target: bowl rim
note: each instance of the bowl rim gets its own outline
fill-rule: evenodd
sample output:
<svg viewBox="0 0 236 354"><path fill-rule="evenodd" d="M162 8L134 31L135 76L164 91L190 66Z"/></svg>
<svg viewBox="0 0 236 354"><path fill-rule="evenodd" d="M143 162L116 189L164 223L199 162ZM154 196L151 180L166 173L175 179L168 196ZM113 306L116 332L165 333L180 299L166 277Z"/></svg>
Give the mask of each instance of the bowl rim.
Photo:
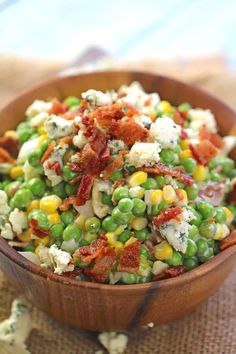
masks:
<svg viewBox="0 0 236 354"><path fill-rule="evenodd" d="M205 263L192 270L174 278L159 280L151 282L126 285L106 284L77 280L61 275L55 274L50 270L43 268L39 265L35 264L27 259L10 246L4 238L0 237L0 252L14 263L24 269L28 272L54 282L77 288L87 288L97 290L95 289L124 292L122 290L129 290L134 292L142 290L147 290L151 287L154 288L174 288L175 284L179 286L185 284L203 276L219 266L229 257L236 253L236 244L224 250ZM54 85L56 82L66 80L70 78L75 79L82 76L88 76L96 74L102 75L115 73L120 74L145 75L158 78L167 81L173 81L178 85L183 85L192 89L196 92L203 94L216 101L230 111L236 116L236 111L217 97L196 86L171 77L154 73L142 71L113 69L114 70L99 70L87 72L82 72L70 75L61 75L55 76L47 80L43 80L15 96L2 107L0 108L0 112L2 113L15 102L20 100L29 94L33 91L40 89L45 86Z"/></svg>

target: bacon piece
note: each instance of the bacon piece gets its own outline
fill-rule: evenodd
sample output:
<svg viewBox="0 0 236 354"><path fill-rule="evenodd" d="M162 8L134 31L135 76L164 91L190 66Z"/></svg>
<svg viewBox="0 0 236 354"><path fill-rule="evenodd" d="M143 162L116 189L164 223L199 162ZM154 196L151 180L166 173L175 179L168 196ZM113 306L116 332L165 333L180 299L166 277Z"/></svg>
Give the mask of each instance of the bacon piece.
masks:
<svg viewBox="0 0 236 354"><path fill-rule="evenodd" d="M73 258L77 258L81 259L83 263L89 263L100 255L102 251L105 247L107 245L107 241L106 237L102 236L94 241L89 245L84 246L80 248L74 253Z"/></svg>
<svg viewBox="0 0 236 354"><path fill-rule="evenodd" d="M92 149L99 155L100 155L102 151L106 148L106 145L108 138L103 132L96 127L95 126L91 126L87 128L84 134L87 138L89 142Z"/></svg>
<svg viewBox="0 0 236 354"><path fill-rule="evenodd" d="M10 154L9 152L4 149L5 148L0 147L0 163L3 162L15 163L14 162L15 160L14 159Z"/></svg>
<svg viewBox="0 0 236 354"><path fill-rule="evenodd" d="M202 125L199 132L199 136L200 140L208 140L216 147L220 149L221 148L224 146L224 141L220 135L216 133L213 133L209 132L207 127L204 123L204 125Z"/></svg>
<svg viewBox="0 0 236 354"><path fill-rule="evenodd" d="M8 136L4 136L0 137L0 147L7 151L11 156L15 158L18 156L19 148L19 142L17 138L16 137Z"/></svg>
<svg viewBox="0 0 236 354"><path fill-rule="evenodd" d="M109 160L110 158L111 153L111 149L110 148L106 148L102 153L100 157L100 161L103 162L105 162Z"/></svg>
<svg viewBox="0 0 236 354"><path fill-rule="evenodd" d="M184 273L185 271L185 269L183 265L180 265L176 266L172 266L167 268L160 274L154 275L152 279L152 281L164 280L165 279L176 277Z"/></svg>
<svg viewBox="0 0 236 354"><path fill-rule="evenodd" d="M187 139L188 139L188 135L185 130L181 129L180 135L180 139L184 139L182 140Z"/></svg>
<svg viewBox="0 0 236 354"><path fill-rule="evenodd" d="M55 98L50 102L52 102L52 106L48 113L50 114L54 114L57 115L65 113L68 109L68 105L64 103L62 103L56 98Z"/></svg>
<svg viewBox="0 0 236 354"><path fill-rule="evenodd" d="M76 199L77 197L73 195L72 196L68 196L70 197L64 199L59 208L60 208L61 211L67 211L69 209L70 205L75 205L76 201Z"/></svg>
<svg viewBox="0 0 236 354"><path fill-rule="evenodd" d="M221 241L220 240L219 246L221 250L223 250L236 244L236 230L233 231Z"/></svg>
<svg viewBox="0 0 236 354"><path fill-rule="evenodd" d="M123 159L123 153L120 151L118 156L101 172L103 179L108 179L114 171L120 169L123 164L124 160Z"/></svg>
<svg viewBox="0 0 236 354"><path fill-rule="evenodd" d="M208 165L211 159L217 155L219 151L210 141L206 140L202 140L199 144L194 144L196 145L190 144L189 147L194 157L200 164L204 165Z"/></svg>
<svg viewBox="0 0 236 354"><path fill-rule="evenodd" d="M177 208L177 207L175 208L169 208L161 211L160 215L153 217L152 222L153 226L157 227L158 228L163 224L171 220L176 218L177 216L181 214L183 210L181 208Z"/></svg>
<svg viewBox="0 0 236 354"><path fill-rule="evenodd" d="M95 281L100 283L104 283L108 277L110 272L112 268L112 266L116 258L116 254L114 249L110 247L105 247L98 256L95 261L95 263L92 268L90 268L84 269L84 273L85 275L90 277Z"/></svg>
<svg viewBox="0 0 236 354"><path fill-rule="evenodd" d="M95 175L100 171L101 167L99 156L91 147L90 143L87 143L83 148L80 154L79 155L79 159L81 168L87 172L90 172Z"/></svg>
<svg viewBox="0 0 236 354"><path fill-rule="evenodd" d="M75 185L80 183L82 176L77 176L75 177L67 183L71 184L69 185Z"/></svg>
<svg viewBox="0 0 236 354"><path fill-rule="evenodd" d="M178 169L172 169L166 166L165 164L161 163L157 163L155 166L151 167L142 167L137 170L140 170L151 174L158 175L169 175L176 178L180 181L190 186L194 184L194 181L192 177L183 173L182 170Z"/></svg>
<svg viewBox="0 0 236 354"><path fill-rule="evenodd" d="M73 163L69 162L68 165L71 169L73 171L78 173L82 172L83 168L78 164L80 163Z"/></svg>
<svg viewBox="0 0 236 354"><path fill-rule="evenodd" d="M65 272L64 271L63 276L70 278L74 278L80 275L81 275L81 274L83 270L81 269L75 269L72 271Z"/></svg>
<svg viewBox="0 0 236 354"><path fill-rule="evenodd" d="M58 176L62 175L62 169L60 163L57 161L52 162L54 163L47 163L47 167L50 169L55 171Z"/></svg>
<svg viewBox="0 0 236 354"><path fill-rule="evenodd" d="M126 145L132 145L136 142L145 140L148 136L149 133L148 130L137 123L131 120L124 122L120 121L112 123L112 124L109 129L110 134L119 140L123 140L124 141Z"/></svg>
<svg viewBox="0 0 236 354"><path fill-rule="evenodd" d="M77 195L75 203L77 206L84 205L86 202L90 197L90 192L93 184L94 178L93 176L89 175L85 175L83 176L82 176L78 191L77 190Z"/></svg>
<svg viewBox="0 0 236 354"><path fill-rule="evenodd" d="M54 149L56 145L55 141L52 141L48 146L46 150L42 156L40 162L42 164L49 158Z"/></svg>
<svg viewBox="0 0 236 354"><path fill-rule="evenodd" d="M125 246L121 252L120 257L118 268L117 270L120 272L124 272L133 273L137 271L138 271L139 267L140 259L140 252L141 242L142 241L138 240L127 246Z"/></svg>
<svg viewBox="0 0 236 354"><path fill-rule="evenodd" d="M220 206L222 201L224 197L225 192L225 188L224 183L220 182L209 182L206 186L202 188L199 194L200 197L214 206Z"/></svg>
<svg viewBox="0 0 236 354"><path fill-rule="evenodd" d="M32 229L32 233L38 237L40 238L44 238L48 236L50 231L46 230L38 225L38 221L36 219L32 219L30 222L30 226Z"/></svg>
<svg viewBox="0 0 236 354"><path fill-rule="evenodd" d="M69 135L64 137L60 139L60 145L67 144L67 145L71 145L73 141L73 139L75 135L73 134L71 135Z"/></svg>
<svg viewBox="0 0 236 354"><path fill-rule="evenodd" d="M184 119L179 111L174 111L173 114L172 119L173 117L174 122L182 127L184 126Z"/></svg>
<svg viewBox="0 0 236 354"><path fill-rule="evenodd" d="M88 115L87 116L83 116L81 120L84 125L88 126L92 126L94 123L94 118L92 116Z"/></svg>
<svg viewBox="0 0 236 354"><path fill-rule="evenodd" d="M235 206L236 202L236 184L233 184L233 188L230 192L228 198L228 203L230 204L234 204Z"/></svg>

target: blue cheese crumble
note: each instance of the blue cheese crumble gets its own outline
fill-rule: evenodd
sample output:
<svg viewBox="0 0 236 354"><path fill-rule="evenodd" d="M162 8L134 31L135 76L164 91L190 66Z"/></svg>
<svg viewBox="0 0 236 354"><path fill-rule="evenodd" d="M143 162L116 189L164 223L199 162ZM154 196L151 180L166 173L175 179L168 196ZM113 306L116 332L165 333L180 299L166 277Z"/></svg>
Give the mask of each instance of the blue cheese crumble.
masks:
<svg viewBox="0 0 236 354"><path fill-rule="evenodd" d="M157 142L161 145L162 149L166 149L168 148L173 149L177 147L177 144L180 137L181 127L174 122L171 118L166 116L166 117L159 118L151 125L150 132L151 138L152 140Z"/></svg>

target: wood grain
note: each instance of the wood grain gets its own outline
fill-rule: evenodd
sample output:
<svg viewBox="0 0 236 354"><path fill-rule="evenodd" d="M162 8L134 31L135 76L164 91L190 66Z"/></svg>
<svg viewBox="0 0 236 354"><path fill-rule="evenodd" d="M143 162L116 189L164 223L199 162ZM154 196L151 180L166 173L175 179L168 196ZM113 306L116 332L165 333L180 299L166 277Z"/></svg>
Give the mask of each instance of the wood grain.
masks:
<svg viewBox="0 0 236 354"><path fill-rule="evenodd" d="M170 321L186 314L191 311L208 297L214 293L233 268L236 261L236 246L230 247L205 264L177 278L144 284L128 285L106 285L77 281L60 276L31 263L21 256L8 246L5 240L0 239L0 267L17 289L25 295L27 299L54 318L60 321L83 328L96 331L107 330L123 330L144 326L151 322L157 325ZM0 132L13 128L24 118L25 109L34 99L54 97L61 99L69 95L79 95L82 91L92 88L103 90L117 88L123 84L128 84L135 80L140 81L147 92L159 92L162 97L176 104L188 102L194 106L211 109L215 115L222 134L226 134L236 122L236 115L234 111L217 99L196 88L169 78L150 74L120 71L84 74L73 77L58 78L43 84L19 96L4 108L0 113Z"/></svg>

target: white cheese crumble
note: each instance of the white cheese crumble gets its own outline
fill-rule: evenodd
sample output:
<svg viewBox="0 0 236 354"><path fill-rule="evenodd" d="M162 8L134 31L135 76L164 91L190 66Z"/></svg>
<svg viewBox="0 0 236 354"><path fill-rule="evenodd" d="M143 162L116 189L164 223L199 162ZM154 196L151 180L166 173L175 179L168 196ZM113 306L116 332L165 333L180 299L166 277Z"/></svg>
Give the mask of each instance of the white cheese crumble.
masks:
<svg viewBox="0 0 236 354"><path fill-rule="evenodd" d="M44 124L47 133L50 138L58 138L66 136L72 134L74 131L74 121L72 120L67 120L61 117L51 114L46 120Z"/></svg>
<svg viewBox="0 0 236 354"><path fill-rule="evenodd" d="M157 143L138 143L138 142L134 144L129 152L125 157L126 163L133 166L138 167L147 166L151 166L158 162L159 162L160 158L159 153L161 150L160 145Z"/></svg>
<svg viewBox="0 0 236 354"><path fill-rule="evenodd" d="M149 129L152 123L152 121L148 116L143 114L144 115L139 115L134 117L135 122L142 126L143 127L147 128Z"/></svg>
<svg viewBox="0 0 236 354"><path fill-rule="evenodd" d="M197 108L198 109L190 109L188 113L191 121L190 124L190 128L191 128L196 131L199 131L200 127L204 124L205 124L210 132L215 133L217 132L217 126L215 118L213 114L210 110L207 109L205 110Z"/></svg>
<svg viewBox="0 0 236 354"><path fill-rule="evenodd" d="M177 143L180 137L181 127L174 122L170 117L165 116L165 117L158 118L151 126L150 131L151 138L159 143L163 149L172 148L172 149L177 147Z"/></svg>
<svg viewBox="0 0 236 354"><path fill-rule="evenodd" d="M82 130L79 130L78 134L73 137L73 143L76 147L80 149L84 147L84 146L87 142L88 141L86 137L85 138L84 134Z"/></svg>
<svg viewBox="0 0 236 354"><path fill-rule="evenodd" d="M49 168L50 164L54 164L52 163L57 162L60 164L62 170L63 164L63 157L67 149L68 145L64 144L65 145L59 145L55 147L52 153L48 159L43 163L44 172L45 174L51 182L52 183L52 187L60 183L63 179L61 175L57 175L55 170Z"/></svg>
<svg viewBox="0 0 236 354"><path fill-rule="evenodd" d="M168 264L164 263L165 262L159 261L158 260L153 263L152 273L155 275L161 274L163 271L169 267Z"/></svg>
<svg viewBox="0 0 236 354"><path fill-rule="evenodd" d="M50 248L45 247L41 245L39 247L38 256L42 267L47 268L53 269L55 273L60 275L65 272L72 271L74 270L74 265L69 263L72 259L71 255L67 252L58 249L57 245L53 244Z"/></svg>
<svg viewBox="0 0 236 354"><path fill-rule="evenodd" d="M22 233L24 229L26 229L28 224L27 223L27 217L25 212L21 211L17 208L16 208L10 213L9 218L9 220L12 225L12 228L14 232L18 235Z"/></svg>
<svg viewBox="0 0 236 354"><path fill-rule="evenodd" d="M39 113L44 112L48 112L52 107L52 102L48 102L41 100L36 100L27 108L26 112L26 116L28 117L32 117L38 114Z"/></svg>
<svg viewBox="0 0 236 354"><path fill-rule="evenodd" d="M4 215L0 215L0 235L4 238L8 240L13 240L14 238L14 234L12 230L12 228L10 224L7 220L5 216Z"/></svg>
<svg viewBox="0 0 236 354"><path fill-rule="evenodd" d="M92 200L91 199L87 201L86 202L84 205L78 206L74 205L74 209L81 215L82 215L87 218L90 217L94 216L94 213L92 204Z"/></svg>
<svg viewBox="0 0 236 354"><path fill-rule="evenodd" d="M115 140L108 140L107 147L111 148L113 153L117 153L122 150L126 150L128 149L126 145L122 140L118 140L114 139Z"/></svg>
<svg viewBox="0 0 236 354"><path fill-rule="evenodd" d="M29 334L31 330L31 320L29 312L27 306L17 299L15 299L12 304L11 314L9 318L0 323L0 348L1 353L6 354L30 354L26 347L25 341Z"/></svg>
<svg viewBox="0 0 236 354"><path fill-rule="evenodd" d="M234 136L225 136L224 138L223 136L224 145L221 149L221 153L222 155L227 156L234 147L235 147L236 143L236 137Z"/></svg>
<svg viewBox="0 0 236 354"><path fill-rule="evenodd" d="M46 112L42 112L36 115L32 118L31 119L29 122L32 127L38 127L44 124L45 121L48 117L48 113Z"/></svg>
<svg viewBox="0 0 236 354"><path fill-rule="evenodd" d="M35 151L38 147L39 141L39 137L36 138L31 140L26 141L22 146L19 152L17 160L18 163L24 163L27 159L29 155L32 151Z"/></svg>
<svg viewBox="0 0 236 354"><path fill-rule="evenodd" d="M112 100L111 96L105 93L93 89L89 89L88 91L82 93L81 95L83 99L84 99L91 104L92 107L102 106L104 105L108 105L112 104Z"/></svg>
<svg viewBox="0 0 236 354"><path fill-rule="evenodd" d="M92 191L92 204L94 212L94 214L101 218L105 217L109 212L110 211L110 207L109 206L102 203L102 193L105 192L108 194L112 194L112 186L111 182L107 181L104 181L100 179L96 178L94 181Z"/></svg>
<svg viewBox="0 0 236 354"><path fill-rule="evenodd" d="M127 336L123 334L119 334L115 332L103 332L98 335L98 338L101 344L105 347L109 354L122 354L125 350L127 346L128 342L128 338Z"/></svg>
<svg viewBox="0 0 236 354"><path fill-rule="evenodd" d="M65 251L71 254L72 254L77 250L79 246L79 242L78 242L73 239L67 241L63 241L61 246L61 250Z"/></svg>

